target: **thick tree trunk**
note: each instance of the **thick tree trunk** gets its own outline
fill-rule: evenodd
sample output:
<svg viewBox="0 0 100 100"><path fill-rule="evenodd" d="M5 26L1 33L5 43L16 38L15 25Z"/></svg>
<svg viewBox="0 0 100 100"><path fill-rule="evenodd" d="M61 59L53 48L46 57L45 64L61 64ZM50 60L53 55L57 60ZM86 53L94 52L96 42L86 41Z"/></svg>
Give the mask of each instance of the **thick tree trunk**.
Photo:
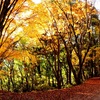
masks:
<svg viewBox="0 0 100 100"><path fill-rule="evenodd" d="M59 75L58 74L57 81L57 88L60 89L61 89L61 79Z"/></svg>
<svg viewBox="0 0 100 100"><path fill-rule="evenodd" d="M68 78L69 78L70 82L69 80L70 84L72 84L71 81L71 71L73 73L76 84L78 79L77 78L76 72L73 67L69 53L68 52L66 56L67 58L67 62L69 67L70 73L68 74L70 74Z"/></svg>

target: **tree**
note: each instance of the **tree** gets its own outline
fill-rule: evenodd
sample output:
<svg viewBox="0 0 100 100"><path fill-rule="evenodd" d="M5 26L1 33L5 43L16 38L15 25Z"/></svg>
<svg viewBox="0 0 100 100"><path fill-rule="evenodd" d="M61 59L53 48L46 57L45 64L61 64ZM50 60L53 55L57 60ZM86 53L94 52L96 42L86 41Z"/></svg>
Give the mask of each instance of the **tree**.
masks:
<svg viewBox="0 0 100 100"><path fill-rule="evenodd" d="M1 0L0 3L0 39L2 37L2 33L5 26L9 18L9 17L13 10L15 6L18 1L19 0Z"/></svg>
<svg viewBox="0 0 100 100"><path fill-rule="evenodd" d="M0 67L1 65L0 70L1 73L3 72L3 74L1 74L0 75L3 76L0 79L3 83L3 79L2 78L6 72L5 67L4 67L6 63L4 62L6 61L11 62L15 60L16 59L20 59L23 61L22 53L25 54L23 53L25 52L20 52L20 50L19 46L16 46L20 43L19 42L23 41L23 36L26 34L22 31L26 25L26 22L28 25L28 19L29 15L25 14L27 15L24 17L22 15L23 13L27 13L27 12L29 9L30 8L26 5L31 2L29 2L25 0L1 0L0 3ZM11 81L12 84L14 89L14 85L13 82L12 77L11 77L8 75L9 80L8 84L9 86ZM14 70L14 69L11 68L14 68L14 64L10 65L9 63L10 68L8 68L13 70L9 70L10 72L8 73L12 73ZM25 23L22 21L27 20ZM18 21L20 18L20 22ZM11 88L8 86L9 89L8 90ZM33 2L31 5L34 4ZM31 63L33 61L32 59ZM26 56L28 56L27 54ZM22 59L20 58L22 57ZM29 59L31 59L30 57Z"/></svg>
<svg viewBox="0 0 100 100"><path fill-rule="evenodd" d="M51 3L50 8L51 11L50 12L53 20L52 24L53 23L54 34L57 35L58 39L60 37L62 40L65 47L66 53L66 60L68 64L69 68L69 79L71 84L71 72L73 72L74 77L77 84L80 84L82 82L83 68L85 61L85 60L90 49L93 45L91 43L92 39L91 30L91 18L92 14L95 14L96 12L95 8L88 4L87 1L85 3L81 2L77 2L74 4L73 4L70 2L63 2L63 3L59 1L54 1L54 3ZM77 58L78 62L77 68L75 68L75 66L72 62L72 55L73 57L72 51L74 51ZM86 51L83 53L84 49ZM83 10L82 8L83 6Z"/></svg>

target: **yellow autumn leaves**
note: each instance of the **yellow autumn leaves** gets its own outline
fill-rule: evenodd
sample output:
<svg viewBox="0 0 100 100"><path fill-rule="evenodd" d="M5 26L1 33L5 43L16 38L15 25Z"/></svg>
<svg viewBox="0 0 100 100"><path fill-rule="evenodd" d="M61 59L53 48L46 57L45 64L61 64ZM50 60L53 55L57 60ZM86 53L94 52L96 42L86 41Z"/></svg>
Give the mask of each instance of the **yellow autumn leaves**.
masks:
<svg viewBox="0 0 100 100"><path fill-rule="evenodd" d="M28 38L30 42L31 39L32 41L28 44L32 45L34 44L36 46L41 45L41 43L39 43L39 39L42 35L44 33L49 30L49 38L53 39L51 37L52 33L53 35L56 34L56 26L58 30L58 31L64 33L65 31L65 33L69 31L69 25L73 25L75 30L75 34L77 35L83 33L83 31L86 31L92 33L92 31L93 30L85 28L87 27L85 21L87 20L86 17L89 13L91 14L95 14L96 12L97 11L90 6L91 5L86 5L85 3L77 1L73 6L69 5L67 1L66 3L66 0L60 1L60 0L53 3L45 3L36 5L31 1L33 0L28 0L24 2L24 0L19 0L12 13L10 18L12 19L13 17L13 21L10 24L9 29L8 27L6 35L10 37L2 44L2 41L1 43L2 45L0 49L0 57L7 58L7 59L10 58L15 59L13 58L24 60L28 63L31 59L33 61L31 62L36 62L36 60L35 56L31 55L28 50L23 50L18 51L18 50L13 48L13 46L15 46L14 42L18 41L19 42L24 38ZM49 46L47 50L51 50ZM64 36L66 37L69 35L67 34ZM88 30L82 30L83 28ZM83 26L80 25L82 22ZM71 30L70 30L71 32L73 31ZM75 59L77 58L75 57L74 57ZM22 3L23 1L23 5ZM15 14L16 12L17 14ZM14 16L16 15L16 17ZM68 19L67 17L68 15ZM73 35L72 33L71 35ZM4 37L6 37L5 35ZM9 20L10 22L10 19ZM32 42L33 40L33 43ZM17 43L16 44L17 46Z"/></svg>

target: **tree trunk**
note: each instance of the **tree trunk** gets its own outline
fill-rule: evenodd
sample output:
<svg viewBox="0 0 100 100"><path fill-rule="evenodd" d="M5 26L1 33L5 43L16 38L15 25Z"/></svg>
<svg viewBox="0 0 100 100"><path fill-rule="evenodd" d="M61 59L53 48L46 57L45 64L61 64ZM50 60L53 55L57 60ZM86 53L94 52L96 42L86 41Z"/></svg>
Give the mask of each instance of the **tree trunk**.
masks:
<svg viewBox="0 0 100 100"><path fill-rule="evenodd" d="M2 87L3 83L1 78L0 80L1 88L0 86L1 90L3 90L3 85Z"/></svg>
<svg viewBox="0 0 100 100"><path fill-rule="evenodd" d="M61 89L61 77L60 79L59 74L57 78L56 77L57 81L57 88L60 89Z"/></svg>

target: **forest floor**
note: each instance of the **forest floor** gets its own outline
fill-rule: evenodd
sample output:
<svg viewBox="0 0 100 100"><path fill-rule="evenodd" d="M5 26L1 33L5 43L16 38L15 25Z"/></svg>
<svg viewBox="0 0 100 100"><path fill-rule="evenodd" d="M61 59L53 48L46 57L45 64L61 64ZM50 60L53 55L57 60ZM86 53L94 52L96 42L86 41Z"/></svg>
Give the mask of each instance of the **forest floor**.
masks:
<svg viewBox="0 0 100 100"><path fill-rule="evenodd" d="M54 90L42 91L37 91L37 92L35 91L23 93L13 93L4 91L0 91L0 100L100 100L100 77L94 77L96 78L92 78L84 82L83 84L76 86L70 87L72 88L63 89L57 90L59 89Z"/></svg>

